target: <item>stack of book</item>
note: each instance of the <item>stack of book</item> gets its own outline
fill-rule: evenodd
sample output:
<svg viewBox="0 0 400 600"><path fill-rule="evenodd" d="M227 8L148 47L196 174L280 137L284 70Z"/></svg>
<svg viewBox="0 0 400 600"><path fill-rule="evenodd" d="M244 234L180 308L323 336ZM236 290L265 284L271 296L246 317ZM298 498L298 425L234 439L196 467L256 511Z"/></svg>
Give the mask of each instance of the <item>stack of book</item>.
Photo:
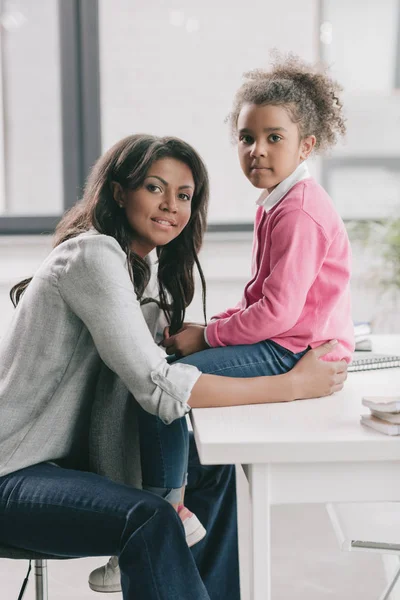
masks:
<svg viewBox="0 0 400 600"><path fill-rule="evenodd" d="M361 415L361 422L362 424L377 430L387 435L400 435L400 397L391 397L364 397L362 400L362 404L370 409L370 414L366 415Z"/></svg>

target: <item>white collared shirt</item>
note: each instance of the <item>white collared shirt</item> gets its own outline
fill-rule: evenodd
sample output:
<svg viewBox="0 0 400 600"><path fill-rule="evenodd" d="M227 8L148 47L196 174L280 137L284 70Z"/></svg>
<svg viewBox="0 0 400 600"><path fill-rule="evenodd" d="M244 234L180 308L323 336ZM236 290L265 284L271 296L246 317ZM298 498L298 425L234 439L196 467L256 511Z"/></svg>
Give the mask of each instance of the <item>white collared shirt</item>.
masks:
<svg viewBox="0 0 400 600"><path fill-rule="evenodd" d="M295 170L275 187L270 194L266 188L262 193L256 203L258 206L263 206L265 211L267 212L280 201L287 192L297 183L302 180L311 177L306 162L301 162Z"/></svg>

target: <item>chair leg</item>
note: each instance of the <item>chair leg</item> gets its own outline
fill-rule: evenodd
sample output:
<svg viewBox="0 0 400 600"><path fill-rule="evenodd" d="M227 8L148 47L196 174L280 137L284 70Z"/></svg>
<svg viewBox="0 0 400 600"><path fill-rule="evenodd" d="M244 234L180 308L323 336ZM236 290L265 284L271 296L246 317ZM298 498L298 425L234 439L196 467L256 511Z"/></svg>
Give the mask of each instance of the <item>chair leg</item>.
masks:
<svg viewBox="0 0 400 600"><path fill-rule="evenodd" d="M389 596L395 585L400 575L400 566L399 566L392 580L388 585L381 596L379 600L388 600Z"/></svg>
<svg viewBox="0 0 400 600"><path fill-rule="evenodd" d="M34 563L35 585L36 595L36 600L48 600L48 592L47 569L47 560L35 560Z"/></svg>

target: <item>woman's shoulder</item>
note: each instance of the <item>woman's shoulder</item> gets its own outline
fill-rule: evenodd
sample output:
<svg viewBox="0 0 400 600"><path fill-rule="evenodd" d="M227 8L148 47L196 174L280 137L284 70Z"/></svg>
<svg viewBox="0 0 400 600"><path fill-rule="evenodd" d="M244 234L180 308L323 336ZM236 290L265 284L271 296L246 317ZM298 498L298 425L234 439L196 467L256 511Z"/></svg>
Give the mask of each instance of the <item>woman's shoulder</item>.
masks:
<svg viewBox="0 0 400 600"><path fill-rule="evenodd" d="M127 257L117 240L113 236L102 234L92 228L59 244L53 251L63 254L71 260L88 259L94 260L104 253L110 253L119 255L123 258Z"/></svg>
<svg viewBox="0 0 400 600"><path fill-rule="evenodd" d="M78 235L66 240L54 248L43 265L46 270L49 269L57 278L62 274L72 270L96 270L100 268L104 270L115 268L116 263L126 266L126 255L118 242L114 237L100 233L93 228Z"/></svg>
<svg viewBox="0 0 400 600"><path fill-rule="evenodd" d="M112 236L100 233L96 229L92 228L66 240L57 246L60 250L83 250L92 248L96 250L103 247L108 248L115 248L123 252L121 247L117 240Z"/></svg>

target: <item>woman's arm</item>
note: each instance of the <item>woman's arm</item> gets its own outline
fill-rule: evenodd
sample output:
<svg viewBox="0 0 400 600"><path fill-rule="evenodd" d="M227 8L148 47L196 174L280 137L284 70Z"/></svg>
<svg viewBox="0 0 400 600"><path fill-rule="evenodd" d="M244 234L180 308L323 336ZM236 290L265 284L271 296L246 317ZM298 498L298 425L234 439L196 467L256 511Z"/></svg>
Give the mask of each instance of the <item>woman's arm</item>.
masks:
<svg viewBox="0 0 400 600"><path fill-rule="evenodd" d="M90 238L72 240L68 244L68 259L58 279L58 286L61 295L74 314L71 319L79 318L89 331L100 357L107 366L120 377L126 386L145 410L158 416L166 423L182 417L194 406L218 406L292 400L296 398L325 395L335 390L334 384L341 384L345 377L336 375L336 371L346 369L334 363L323 364L318 358L332 349L330 345L309 352L289 374L265 378L239 379L201 374L196 367L179 363L168 365L164 353L154 342L145 321L126 268L126 257L114 239L101 235Z"/></svg>
<svg viewBox="0 0 400 600"><path fill-rule="evenodd" d="M333 350L335 342L328 342L313 350L310 350L296 365L292 370L285 374L275 376L248 378L233 378L211 375L203 375L198 379L193 388L188 403L193 408L215 407L291 401L298 399L326 396L342 389L344 382L347 377L347 365L346 361L332 362L323 361L319 359Z"/></svg>
<svg viewBox="0 0 400 600"><path fill-rule="evenodd" d="M109 236L92 234L70 240L56 249L58 276L54 281L62 298L70 310L68 318L74 325L74 332L79 333L81 327L85 326L89 332L99 356L109 369L118 375L135 398L147 412L154 414L167 423L184 416L190 409L187 402L194 384L201 374L195 366L180 364L168 365L164 351L156 345L144 317L126 266L126 256L115 239Z"/></svg>

